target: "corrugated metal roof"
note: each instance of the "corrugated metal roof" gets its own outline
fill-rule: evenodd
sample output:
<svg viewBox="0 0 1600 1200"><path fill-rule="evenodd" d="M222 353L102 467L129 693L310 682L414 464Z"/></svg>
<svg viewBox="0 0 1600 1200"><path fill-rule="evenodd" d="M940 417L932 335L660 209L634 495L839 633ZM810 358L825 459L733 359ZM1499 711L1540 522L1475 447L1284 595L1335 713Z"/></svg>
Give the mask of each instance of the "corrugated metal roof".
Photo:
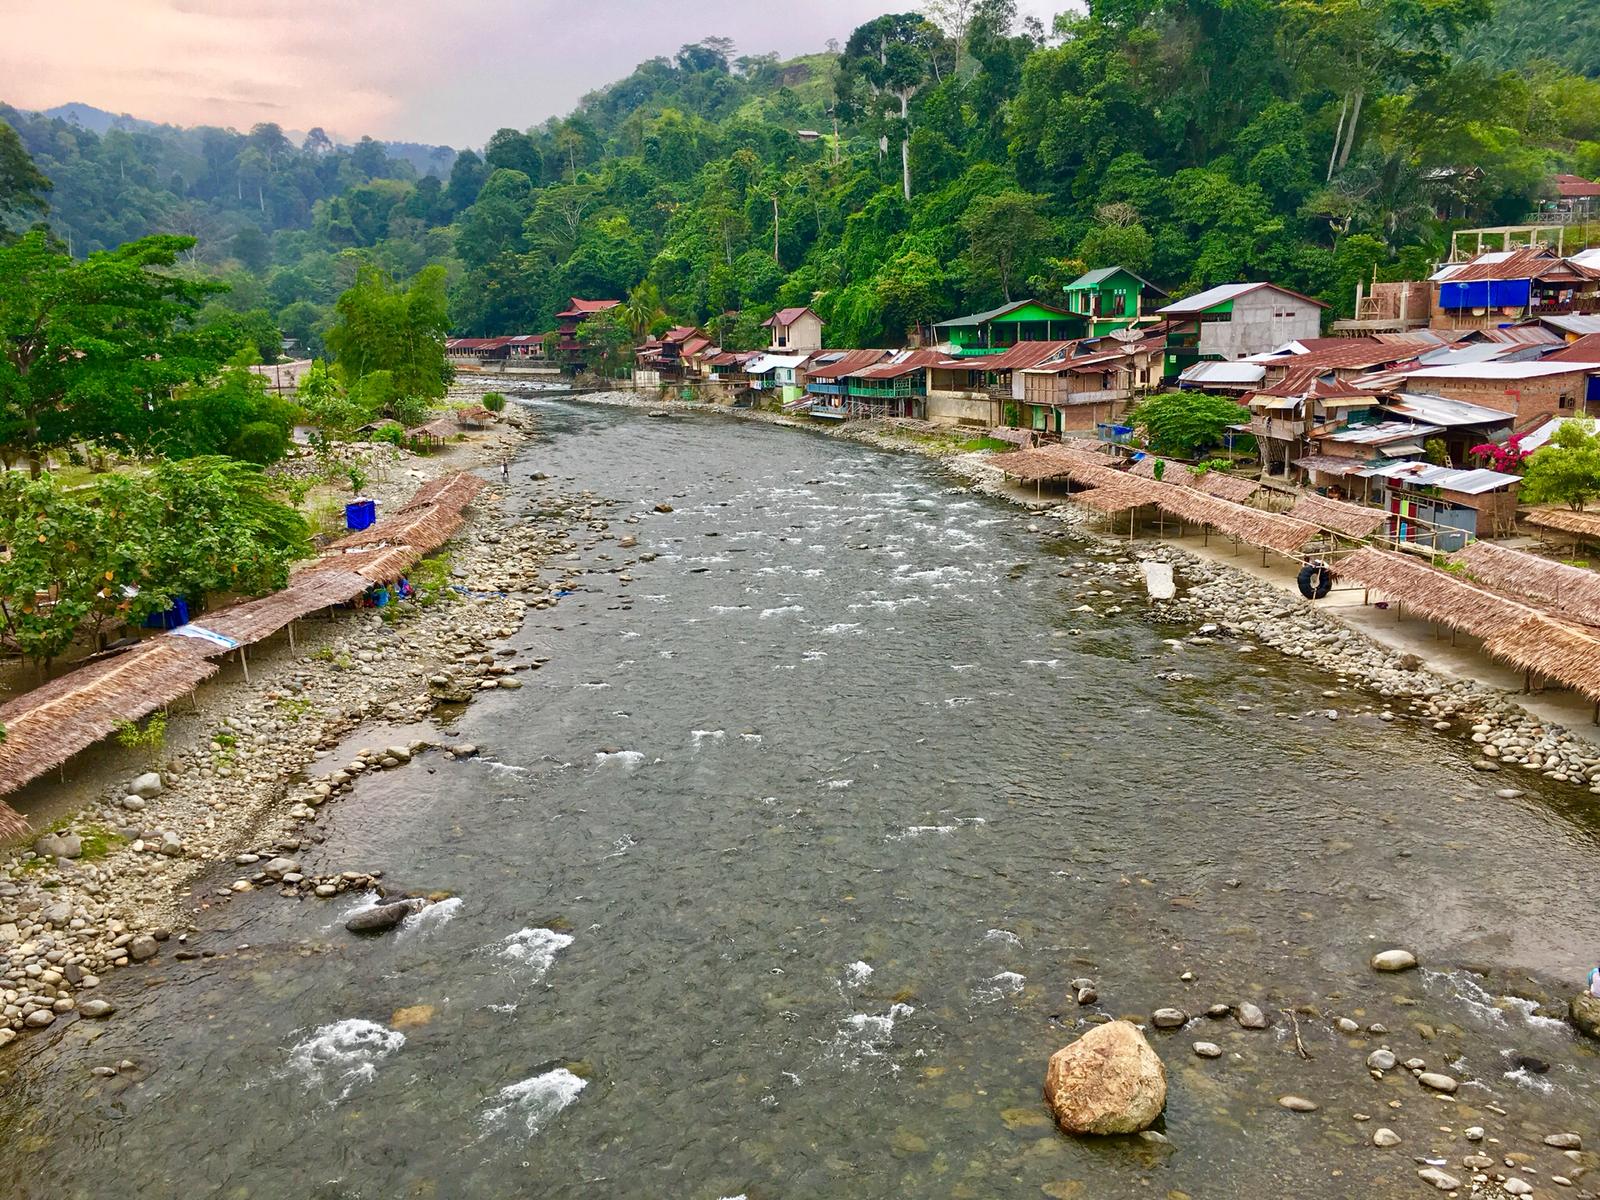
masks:
<svg viewBox="0 0 1600 1200"><path fill-rule="evenodd" d="M1584 335L1600 333L1600 314L1543 315L1537 318L1543 325L1567 334ZM1595 266L1600 269L1600 258L1596 258ZM1600 251L1595 251L1596 255L1600 255Z"/></svg>
<svg viewBox="0 0 1600 1200"><path fill-rule="evenodd" d="M1600 419L1567 417L1569 418L1552 418L1521 436L1518 440L1519 447L1525 452L1530 453L1546 445L1560 426L1566 421L1575 421L1590 434L1600 432Z"/></svg>
<svg viewBox="0 0 1600 1200"><path fill-rule="evenodd" d="M846 375L881 361L891 353L887 350L877 349L864 349L848 351L824 352L806 371L810 379L822 380L831 379Z"/></svg>
<svg viewBox="0 0 1600 1200"><path fill-rule="evenodd" d="M1408 419L1446 428L1484 424L1505 424L1512 420L1510 414L1459 400L1428 394L1400 393L1383 403L1382 407L1386 410Z"/></svg>
<svg viewBox="0 0 1600 1200"><path fill-rule="evenodd" d="M1037 366L1069 352L1080 343L1074 340L1020 341L999 355L978 355L944 360L934 365L949 369L969 369L987 372L1025 369Z"/></svg>
<svg viewBox="0 0 1600 1200"><path fill-rule="evenodd" d="M1082 320L1082 315L1031 299L1009 303L988 311L952 319L938 323L935 328L965 327L984 324L1029 306L1037 307L1062 317L1078 317Z"/></svg>
<svg viewBox="0 0 1600 1200"><path fill-rule="evenodd" d="M1348 444L1380 446L1407 440L1417 440L1443 431L1439 426L1421 425L1406 421L1386 421L1374 425L1352 426L1326 436L1325 440Z"/></svg>
<svg viewBox="0 0 1600 1200"><path fill-rule="evenodd" d="M1485 469L1465 470L1418 462L1392 464L1371 471L1372 476L1384 478L1466 494L1480 494L1520 482L1520 477Z"/></svg>
<svg viewBox="0 0 1600 1200"><path fill-rule="evenodd" d="M809 312L814 312L807 306L787 308L780 310L765 322L763 322L763 327L775 327L781 325L786 326L791 325L802 316Z"/></svg>
<svg viewBox="0 0 1600 1200"><path fill-rule="evenodd" d="M751 360L747 368L750 374L763 374L776 369L791 369L799 366L805 362L809 356L805 354L789 355L762 354Z"/></svg>
<svg viewBox="0 0 1600 1200"><path fill-rule="evenodd" d="M1408 378L1510 380L1539 378L1596 371L1600 371L1600 362L1544 361L1526 362L1493 362L1427 367L1405 373Z"/></svg>
<svg viewBox="0 0 1600 1200"><path fill-rule="evenodd" d="M1595 273L1582 266L1574 266L1545 245L1518 247L1509 251L1485 252L1463 263L1447 265L1429 277L1434 282L1461 282L1485 280L1504 280L1596 277Z"/></svg>
<svg viewBox="0 0 1600 1200"><path fill-rule="evenodd" d="M1241 362L1205 361L1193 364L1180 373L1179 380L1184 383L1214 385L1253 386L1262 382L1265 376L1265 369L1259 365Z"/></svg>
<svg viewBox="0 0 1600 1200"><path fill-rule="evenodd" d="M1270 289L1323 308L1329 307L1323 302L1268 282L1220 284L1157 310L1162 315L1198 314L1223 303L1228 302L1260 289Z"/></svg>
<svg viewBox="0 0 1600 1200"><path fill-rule="evenodd" d="M1132 271L1119 266L1112 266L1087 272L1065 287L1068 292L1095 286L1119 274L1125 274L1139 282L1142 286L1163 296L1168 294Z"/></svg>

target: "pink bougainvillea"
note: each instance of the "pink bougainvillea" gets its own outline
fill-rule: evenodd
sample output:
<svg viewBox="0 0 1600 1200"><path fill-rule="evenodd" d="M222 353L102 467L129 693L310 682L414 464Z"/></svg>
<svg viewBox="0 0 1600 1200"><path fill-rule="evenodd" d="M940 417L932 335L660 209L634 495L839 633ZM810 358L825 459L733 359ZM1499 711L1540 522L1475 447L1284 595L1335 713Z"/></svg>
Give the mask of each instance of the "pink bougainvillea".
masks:
<svg viewBox="0 0 1600 1200"><path fill-rule="evenodd" d="M1519 434L1511 437L1504 443L1486 443L1471 447L1469 453L1476 457L1489 460L1495 470L1507 473L1520 473L1523 462L1528 458L1531 452L1523 449L1521 444L1524 435Z"/></svg>

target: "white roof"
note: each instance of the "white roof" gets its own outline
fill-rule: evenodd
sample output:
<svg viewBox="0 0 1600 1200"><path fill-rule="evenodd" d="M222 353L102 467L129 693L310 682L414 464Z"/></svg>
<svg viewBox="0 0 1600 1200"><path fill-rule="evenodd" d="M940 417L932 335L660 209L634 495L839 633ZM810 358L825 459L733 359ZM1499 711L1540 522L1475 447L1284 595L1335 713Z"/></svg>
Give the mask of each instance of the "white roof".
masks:
<svg viewBox="0 0 1600 1200"><path fill-rule="evenodd" d="M1512 380L1545 377L1567 374L1600 371L1600 363L1559 362L1490 362L1423 368L1405 373L1407 378Z"/></svg>
<svg viewBox="0 0 1600 1200"><path fill-rule="evenodd" d="M1479 494L1520 482L1522 477L1485 469L1465 470L1419 462L1401 462L1371 470L1371 476L1399 480L1466 494Z"/></svg>
<svg viewBox="0 0 1600 1200"><path fill-rule="evenodd" d="M1261 383L1265 377L1265 368L1257 364L1245 362L1205 361L1195 363L1183 370L1179 377L1181 382L1217 385L1234 385L1249 386Z"/></svg>
<svg viewBox="0 0 1600 1200"><path fill-rule="evenodd" d="M1295 295L1280 286L1263 282L1219 285L1159 309L1157 313L1179 315L1199 312L1259 289L1270 289L1285 295Z"/></svg>
<svg viewBox="0 0 1600 1200"><path fill-rule="evenodd" d="M763 374L775 369L790 369L800 366L810 355L782 355L764 354L750 361L745 370L750 374Z"/></svg>
<svg viewBox="0 0 1600 1200"><path fill-rule="evenodd" d="M1568 261L1581 267L1600 268L1600 248L1589 248L1567 257Z"/></svg>
<svg viewBox="0 0 1600 1200"><path fill-rule="evenodd" d="M1554 315L1541 315L1536 319L1542 324L1569 334L1582 335L1593 333L1600 333L1600 314L1556 314ZM1594 266L1600 269L1600 259L1596 259Z"/></svg>
<svg viewBox="0 0 1600 1200"><path fill-rule="evenodd" d="M1600 431L1600 419L1566 417L1568 418L1553 418L1519 438L1519 445L1522 450L1529 453L1541 448L1549 442L1558 428L1566 421L1575 421L1585 428L1586 432L1593 434Z"/></svg>
<svg viewBox="0 0 1600 1200"><path fill-rule="evenodd" d="M1504 262L1511 258L1515 251L1501 251L1497 252L1487 252L1476 256L1469 265L1478 265L1495 264ZM1444 266L1430 276L1430 281L1439 281L1449 279L1469 264L1465 263L1451 263Z"/></svg>

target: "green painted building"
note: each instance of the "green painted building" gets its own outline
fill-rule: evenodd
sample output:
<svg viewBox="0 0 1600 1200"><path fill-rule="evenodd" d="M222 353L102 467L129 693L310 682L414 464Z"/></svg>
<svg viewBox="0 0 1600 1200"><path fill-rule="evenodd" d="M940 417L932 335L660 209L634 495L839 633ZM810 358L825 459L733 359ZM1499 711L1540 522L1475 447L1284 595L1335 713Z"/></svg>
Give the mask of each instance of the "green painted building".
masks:
<svg viewBox="0 0 1600 1200"><path fill-rule="evenodd" d="M1070 340L1084 336L1088 322L1080 315L1031 300L1011 303L989 311L949 320L934 326L938 336L952 345L955 355L960 357L999 354L1021 342Z"/></svg>
<svg viewBox="0 0 1600 1200"><path fill-rule="evenodd" d="M1146 316L1146 301L1166 297L1166 293L1123 267L1108 267L1086 273L1066 287L1067 306L1071 313L1083 317L1088 323L1089 336L1102 336L1131 326Z"/></svg>

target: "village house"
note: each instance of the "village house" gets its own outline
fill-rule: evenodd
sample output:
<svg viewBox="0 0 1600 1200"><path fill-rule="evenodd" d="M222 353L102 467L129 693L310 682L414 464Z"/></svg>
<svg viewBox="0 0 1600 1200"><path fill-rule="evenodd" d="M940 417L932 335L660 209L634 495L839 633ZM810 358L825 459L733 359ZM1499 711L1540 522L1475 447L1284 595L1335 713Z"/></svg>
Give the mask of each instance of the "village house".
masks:
<svg viewBox="0 0 1600 1200"><path fill-rule="evenodd" d="M711 340L702 330L693 326L677 326L647 340L635 350L634 382L636 386L649 387L681 382L691 378L696 374L696 356L711 345Z"/></svg>
<svg viewBox="0 0 1600 1200"><path fill-rule="evenodd" d="M1022 342L1068 340L1082 336L1087 327L1087 319L1077 314L1032 300L1011 302L995 309L942 322L935 326L935 332L947 345L951 357L997 355Z"/></svg>
<svg viewBox="0 0 1600 1200"><path fill-rule="evenodd" d="M1145 299L1166 298L1167 293L1125 268L1114 266L1088 272L1073 281L1066 289L1068 311L1087 319L1087 335L1099 337L1146 321Z"/></svg>
<svg viewBox="0 0 1600 1200"><path fill-rule="evenodd" d="M822 349L822 319L809 307L792 307L781 310L762 325L771 329L771 342L768 350L773 354L808 353Z"/></svg>
<svg viewBox="0 0 1600 1200"><path fill-rule="evenodd" d="M783 404L792 403L800 397L802 390L798 381L800 369L810 357L808 353L774 354L769 352L755 357L746 364L745 370L750 382L751 389L756 392L770 394Z"/></svg>
<svg viewBox="0 0 1600 1200"><path fill-rule="evenodd" d="M1600 361L1588 362L1552 361L1492 361L1423 367L1405 372L1404 378L1407 389L1432 392L1510 414L1519 426L1540 417L1585 415L1591 408L1600 413Z"/></svg>
<svg viewBox="0 0 1600 1200"><path fill-rule="evenodd" d="M1564 258L1548 245L1537 244L1505 250L1483 252L1464 262L1446 264L1428 278L1431 286L1430 325L1437 329L1491 328L1551 315L1600 312L1600 270L1578 257Z"/></svg>
<svg viewBox="0 0 1600 1200"><path fill-rule="evenodd" d="M1113 337L1081 341L1070 354L1022 370L1023 392L1023 424L1037 433L1058 435L1095 430L1099 425L1113 423L1127 412L1136 398L1152 389L1159 381L1164 343L1159 337L1137 342L1123 342Z"/></svg>
<svg viewBox="0 0 1600 1200"><path fill-rule="evenodd" d="M1361 469L1371 455L1353 446L1339 446L1325 452L1319 441L1347 427L1354 414L1374 424L1382 419L1375 412L1379 396L1340 381L1331 374L1322 375L1314 368L1305 368L1243 397L1251 415L1248 425L1239 430L1255 437L1265 473L1291 475L1291 466L1306 472L1309 484L1320 489L1336 488L1348 496L1342 478Z"/></svg>
<svg viewBox="0 0 1600 1200"><path fill-rule="evenodd" d="M1497 537L1514 533L1520 477L1487 469L1463 469L1420 462L1394 463L1374 470L1369 477L1371 501L1390 513L1390 536L1396 540L1414 542L1442 551L1460 550L1472 537Z"/></svg>
<svg viewBox="0 0 1600 1200"><path fill-rule="evenodd" d="M1225 284L1160 308L1158 315L1172 322L1167 335L1165 377L1172 378L1200 360L1238 360L1270 351L1293 340L1319 337L1324 303L1268 282Z"/></svg>
<svg viewBox="0 0 1600 1200"><path fill-rule="evenodd" d="M847 379L853 372L882 362L896 352L880 349L861 349L857 350L824 350L813 356L804 366L802 379L803 395L786 407L795 408L804 407L812 416L824 419L843 420L859 412L859 407L851 404Z"/></svg>
<svg viewBox="0 0 1600 1200"><path fill-rule="evenodd" d="M837 377L844 387L844 394L850 407L861 415L914 418L921 419L925 416L927 370L933 363L945 360L944 352L930 349L910 349L893 352L879 362L854 367Z"/></svg>
<svg viewBox="0 0 1600 1200"><path fill-rule="evenodd" d="M926 420L939 423L992 427L1014 424L1020 419L1024 370L1069 354L1076 341L1021 341L999 354L955 358L943 356L926 368Z"/></svg>
<svg viewBox="0 0 1600 1200"><path fill-rule="evenodd" d="M574 297L569 300L568 306L556 315L557 325L554 335L554 353L549 355L574 371L583 370L590 350L577 335L582 323L597 314L619 307L622 301L609 299L593 300Z"/></svg>

